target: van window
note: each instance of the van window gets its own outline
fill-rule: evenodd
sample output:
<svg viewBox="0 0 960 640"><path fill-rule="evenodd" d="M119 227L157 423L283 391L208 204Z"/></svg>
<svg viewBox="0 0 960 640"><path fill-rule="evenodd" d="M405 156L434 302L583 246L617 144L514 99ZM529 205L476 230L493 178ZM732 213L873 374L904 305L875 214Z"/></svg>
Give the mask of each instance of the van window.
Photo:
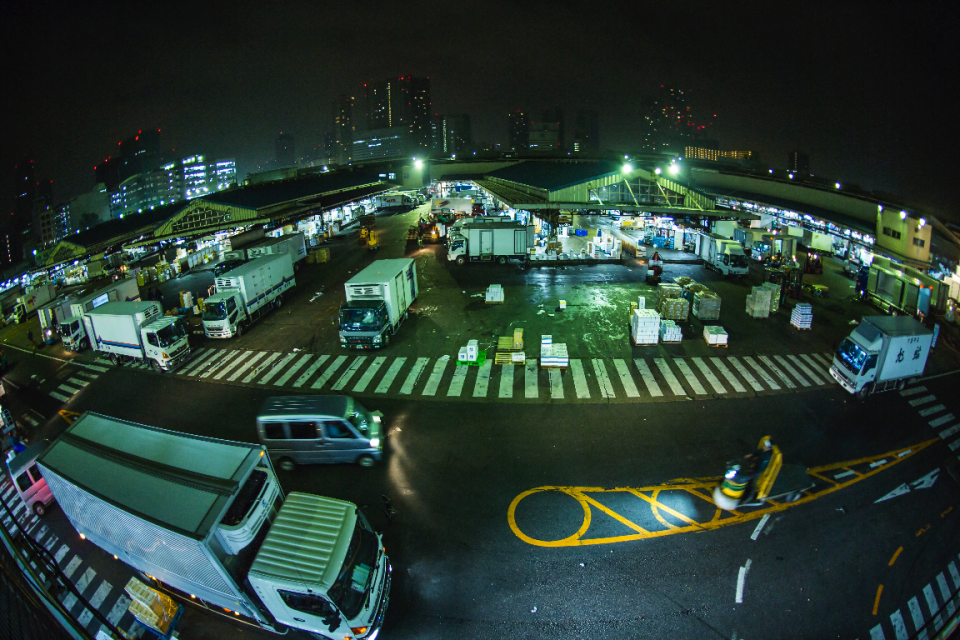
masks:
<svg viewBox="0 0 960 640"><path fill-rule="evenodd" d="M151 334L147 334L147 340L149 344L155 347L159 347L159 342L157 337L155 334L149 333Z"/></svg>
<svg viewBox="0 0 960 640"><path fill-rule="evenodd" d="M327 437L333 439L354 438L353 434L345 424L341 421L332 420L330 421L324 421Z"/></svg>
<svg viewBox="0 0 960 640"><path fill-rule="evenodd" d="M313 594L304 594L278 589L278 593L286 606L301 612L320 617L326 617L338 613L331 603L321 596Z"/></svg>
<svg viewBox="0 0 960 640"><path fill-rule="evenodd" d="M289 425L291 439L316 439L318 436L316 424L312 422L290 422Z"/></svg>
<svg viewBox="0 0 960 640"><path fill-rule="evenodd" d="M31 477L33 483L39 482L43 478L36 464L32 464L28 471Z"/></svg>
<svg viewBox="0 0 960 640"><path fill-rule="evenodd" d="M26 471L19 475L16 480L18 488L22 492L28 490L32 485L32 483L28 473Z"/></svg>
<svg viewBox="0 0 960 640"><path fill-rule="evenodd" d="M285 436L283 427L283 423L266 423L264 426L264 435L267 440L281 440L285 439Z"/></svg>

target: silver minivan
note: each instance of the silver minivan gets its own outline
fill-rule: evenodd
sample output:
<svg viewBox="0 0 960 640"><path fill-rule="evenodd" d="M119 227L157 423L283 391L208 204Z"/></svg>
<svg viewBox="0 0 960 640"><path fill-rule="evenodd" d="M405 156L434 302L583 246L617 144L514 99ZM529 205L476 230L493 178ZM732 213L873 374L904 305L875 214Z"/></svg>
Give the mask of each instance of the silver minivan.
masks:
<svg viewBox="0 0 960 640"><path fill-rule="evenodd" d="M46 439L32 444L27 447L10 461L8 467L17 493L25 506L29 508L39 516L43 516L48 506L54 502L54 497L35 462L47 447L49 443Z"/></svg>
<svg viewBox="0 0 960 640"><path fill-rule="evenodd" d="M343 395L305 395L268 398L263 404L257 418L258 437L277 466L286 471L293 470L297 464L338 463L356 463L367 468L381 460L383 447L380 415L371 413L351 397Z"/></svg>

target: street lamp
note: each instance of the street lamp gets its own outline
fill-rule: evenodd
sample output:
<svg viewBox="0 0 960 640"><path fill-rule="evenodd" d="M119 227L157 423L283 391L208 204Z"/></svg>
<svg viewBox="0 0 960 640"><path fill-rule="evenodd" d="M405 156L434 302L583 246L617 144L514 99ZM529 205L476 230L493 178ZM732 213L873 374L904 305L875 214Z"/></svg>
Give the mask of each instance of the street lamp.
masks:
<svg viewBox="0 0 960 640"><path fill-rule="evenodd" d="M661 174L661 170L658 166L656 169L655 167L655 173L656 175L660 175Z"/></svg>
<svg viewBox="0 0 960 640"><path fill-rule="evenodd" d="M420 159L415 159L414 164L415 168L419 170L422 169L423 163Z"/></svg>
<svg viewBox="0 0 960 640"><path fill-rule="evenodd" d="M626 174L630 174L633 170L633 166L629 163L625 163L622 168L623 173Z"/></svg>
<svg viewBox="0 0 960 640"><path fill-rule="evenodd" d="M669 168L668 169L669 173L673 176L676 176L679 172L679 168L680 167L675 164L671 164Z"/></svg>
<svg viewBox="0 0 960 640"><path fill-rule="evenodd" d="M900 216L902 220L906 219L907 215L907 212L901 209Z"/></svg>

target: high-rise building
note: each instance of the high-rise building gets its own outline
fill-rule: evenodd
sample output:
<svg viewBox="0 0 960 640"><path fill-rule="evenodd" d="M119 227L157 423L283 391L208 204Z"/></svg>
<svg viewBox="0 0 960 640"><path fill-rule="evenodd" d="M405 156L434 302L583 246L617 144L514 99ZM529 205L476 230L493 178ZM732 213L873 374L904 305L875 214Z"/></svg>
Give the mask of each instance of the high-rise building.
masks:
<svg viewBox="0 0 960 640"><path fill-rule="evenodd" d="M644 113L643 126L643 149L651 151L681 153L686 146L701 146L694 143L708 137L715 117L702 119L696 117L687 101L689 92L679 89L665 88L662 84L656 94L643 100Z"/></svg>
<svg viewBox="0 0 960 640"><path fill-rule="evenodd" d="M296 164L296 158L295 141L294 136L281 132L275 140L275 160L278 167L288 167Z"/></svg>
<svg viewBox="0 0 960 640"><path fill-rule="evenodd" d="M472 136L470 118L467 114L455 115L441 115L437 114L431 119L430 128L431 150L436 157L448 157L459 154L465 154L472 146Z"/></svg>
<svg viewBox="0 0 960 640"><path fill-rule="evenodd" d="M594 156L600 154L599 129L599 120L597 110L581 109L577 113L574 129L574 133L571 151L576 153Z"/></svg>
<svg viewBox="0 0 960 640"><path fill-rule="evenodd" d="M365 121L364 125L367 130L376 130L388 128L393 126L393 110L392 91L393 87L390 80L364 84L364 99Z"/></svg>
<svg viewBox="0 0 960 640"><path fill-rule="evenodd" d="M693 160L703 160L718 161L724 159L728 159L746 161L755 160L755 154L753 151L723 150L719 150L719 144L714 141L705 141L696 146L687 145L684 149L684 157Z"/></svg>
<svg viewBox="0 0 960 640"><path fill-rule="evenodd" d="M388 127L382 129L367 131L360 131L356 133L356 137L352 143L351 157L353 162L360 162L405 156L410 155L411 151L407 143L408 133L406 127Z"/></svg>
<svg viewBox="0 0 960 640"><path fill-rule="evenodd" d="M355 101L353 97L341 94L337 99L334 106L334 129L333 136L336 148L335 156L339 164L347 164L351 162L352 146L355 131L354 112Z"/></svg>
<svg viewBox="0 0 960 640"><path fill-rule="evenodd" d="M43 246L53 242L54 238L53 223L53 218L56 210L53 201L53 180L42 180L37 183L36 197L33 202L32 228L34 240Z"/></svg>
<svg viewBox="0 0 960 640"><path fill-rule="evenodd" d="M560 125L555 122L531 122L528 136L528 149L531 154L548 155L555 155L559 154L561 148L560 143Z"/></svg>
<svg viewBox="0 0 960 640"><path fill-rule="evenodd" d="M365 123L367 132L402 126L406 131L404 144L408 146L412 152L427 152L432 146L432 131L430 113L431 99L429 78L418 78L407 76L396 79L364 84L364 107L366 116Z"/></svg>
<svg viewBox="0 0 960 640"><path fill-rule="evenodd" d="M788 160L788 171L789 171L803 175L810 175L810 164L809 155L800 151L793 151L789 153Z"/></svg>
<svg viewBox="0 0 960 640"><path fill-rule="evenodd" d="M166 164L158 170L136 175L123 181L116 190L110 192L110 217L115 218L139 213L172 203L201 197L236 186L236 164L234 159L224 159L211 162L202 155L195 155L175 162Z"/></svg>
<svg viewBox="0 0 960 640"><path fill-rule="evenodd" d="M109 192L116 189L120 183L120 157L109 157L95 166L95 179L98 184L103 183Z"/></svg>
<svg viewBox="0 0 960 640"><path fill-rule="evenodd" d="M557 132L557 145L559 151L566 151L566 132L564 112L561 107L557 106L543 110L541 123L545 125L554 125Z"/></svg>
<svg viewBox="0 0 960 640"><path fill-rule="evenodd" d="M508 114L508 134L509 146L512 151L519 153L524 153L529 149L530 131L530 123L529 116L517 109L515 112Z"/></svg>
<svg viewBox="0 0 960 640"><path fill-rule="evenodd" d="M154 130L141 131L120 143L119 172L119 178L121 182L137 174L144 173L158 169L161 161L160 144L160 130Z"/></svg>
<svg viewBox="0 0 960 640"><path fill-rule="evenodd" d="M13 171L12 190L14 197L14 206L13 215L0 217L0 263L7 265L19 264L24 258L24 248L29 240L29 232L34 219L34 202L37 196L38 188L35 165L29 158L23 157L16 164Z"/></svg>

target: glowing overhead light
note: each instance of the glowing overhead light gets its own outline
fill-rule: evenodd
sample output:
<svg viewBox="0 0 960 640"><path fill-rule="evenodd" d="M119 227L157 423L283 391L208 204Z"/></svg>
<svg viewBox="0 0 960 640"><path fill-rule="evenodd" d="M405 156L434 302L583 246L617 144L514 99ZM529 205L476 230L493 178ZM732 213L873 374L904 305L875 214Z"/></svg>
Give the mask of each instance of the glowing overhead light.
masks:
<svg viewBox="0 0 960 640"><path fill-rule="evenodd" d="M631 164L629 163L625 163L622 168L623 173L628 174L632 172L633 168Z"/></svg>
<svg viewBox="0 0 960 640"><path fill-rule="evenodd" d="M791 173L788 174L790 179L793 179L794 177L795 176Z"/></svg>
<svg viewBox="0 0 960 640"><path fill-rule="evenodd" d="M671 164L671 165L668 169L669 173L674 176L676 176L679 172L679 167L675 164Z"/></svg>
<svg viewBox="0 0 960 640"><path fill-rule="evenodd" d="M658 166L656 169L655 167L655 173L656 175L660 175L661 174L661 170Z"/></svg>
<svg viewBox="0 0 960 640"><path fill-rule="evenodd" d="M423 163L422 161L417 159L416 161L415 159L414 165L417 170L422 169Z"/></svg>
<svg viewBox="0 0 960 640"><path fill-rule="evenodd" d="M919 226L921 229L924 225L925 227L926 222L924 218L920 218L919 222Z"/></svg>
<svg viewBox="0 0 960 640"><path fill-rule="evenodd" d="M840 189L841 188L841 184L838 182L836 182L835 185L836 189Z"/></svg>
<svg viewBox="0 0 960 640"><path fill-rule="evenodd" d="M902 219L906 219L907 215L907 212L903 210L900 213L901 220Z"/></svg>

